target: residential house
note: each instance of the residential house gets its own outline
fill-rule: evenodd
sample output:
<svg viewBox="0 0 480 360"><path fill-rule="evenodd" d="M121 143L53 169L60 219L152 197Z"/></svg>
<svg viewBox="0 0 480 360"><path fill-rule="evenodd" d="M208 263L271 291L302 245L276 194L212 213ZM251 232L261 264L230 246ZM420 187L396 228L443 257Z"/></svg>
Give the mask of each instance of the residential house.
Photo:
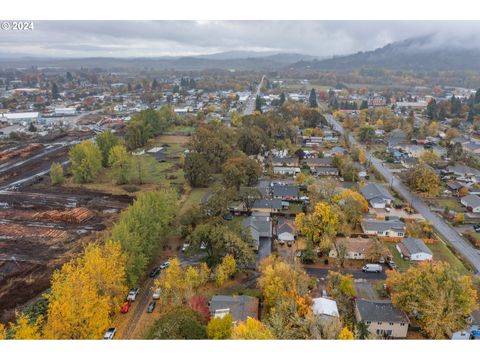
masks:
<svg viewBox="0 0 480 360"><path fill-rule="evenodd" d="M446 170L447 173L451 173L455 176L457 180L461 181L472 182L476 183L478 178L480 177L480 171L470 167L463 165L454 165L452 166L448 166ZM445 171L442 172L445 173Z"/></svg>
<svg viewBox="0 0 480 360"><path fill-rule="evenodd" d="M423 241L417 238L411 237L404 239L396 245L396 248L404 260L419 261L432 260L433 256L432 252L426 245Z"/></svg>
<svg viewBox="0 0 480 360"><path fill-rule="evenodd" d="M242 231L245 231L250 234L254 241L254 248L258 251L260 244L261 240L272 240L272 223L271 218L269 214L261 213L252 213L251 217L245 218L242 222Z"/></svg>
<svg viewBox="0 0 480 360"><path fill-rule="evenodd" d="M405 223L399 220L381 220L367 219L361 221L361 227L364 233L369 235L373 235L381 237L405 237Z"/></svg>
<svg viewBox="0 0 480 360"><path fill-rule="evenodd" d="M377 184L371 183L361 188L360 191L361 193L374 209L382 209L386 207L391 204L394 198L384 187Z"/></svg>
<svg viewBox="0 0 480 360"><path fill-rule="evenodd" d="M297 167L299 164L299 159L296 157L273 157L272 160L272 166L276 167L280 167L284 166L289 167Z"/></svg>
<svg viewBox="0 0 480 360"><path fill-rule="evenodd" d="M367 238L337 238L337 243L340 243L345 246L346 250L345 259L366 259L370 252L373 243L373 239ZM329 257L333 258L337 258L338 254L336 248L332 248L334 249L330 250Z"/></svg>
<svg viewBox="0 0 480 360"><path fill-rule="evenodd" d="M325 157L323 158L311 158L305 159L305 163L308 165L311 170L322 167L332 167L333 165L333 158Z"/></svg>
<svg viewBox="0 0 480 360"><path fill-rule="evenodd" d="M279 218L276 226L275 231L277 239L281 242L293 242L297 237L297 232L295 224L293 220L284 218Z"/></svg>
<svg viewBox="0 0 480 360"><path fill-rule="evenodd" d="M260 200L256 200L252 206L251 210L254 212L269 213L276 213L280 212L283 208L282 200L280 199L258 199Z"/></svg>
<svg viewBox="0 0 480 360"><path fill-rule="evenodd" d="M274 168L273 166L273 173L277 175L295 175L301 172L301 169L298 167L286 167L278 166L280 167L275 166Z"/></svg>
<svg viewBox="0 0 480 360"><path fill-rule="evenodd" d="M329 319L335 318L339 318L339 313L336 301L324 297L312 298L312 311L314 315L323 317Z"/></svg>
<svg viewBox="0 0 480 360"><path fill-rule="evenodd" d="M337 168L331 167L320 167L313 170L312 169L312 173L313 175L322 176L339 176L339 171Z"/></svg>
<svg viewBox="0 0 480 360"><path fill-rule="evenodd" d="M470 194L460 199L461 204L465 206L470 212L476 213L480 213L480 197L477 195Z"/></svg>
<svg viewBox="0 0 480 360"><path fill-rule="evenodd" d="M244 213L247 211L247 207L245 203L241 201L231 202L230 204L228 208L228 209L231 213L235 215L239 215Z"/></svg>
<svg viewBox="0 0 480 360"><path fill-rule="evenodd" d="M408 331L409 320L405 313L394 306L390 300L373 300L357 299L355 302L355 316L358 322L365 322L370 333L383 337L394 338L406 338Z"/></svg>
<svg viewBox="0 0 480 360"><path fill-rule="evenodd" d="M259 309L259 300L255 297L243 295L214 295L209 303L209 307L211 315L214 318L220 317L221 318L228 314L232 316L234 323L243 322L249 318L258 319Z"/></svg>
<svg viewBox="0 0 480 360"><path fill-rule="evenodd" d="M279 199L287 201L298 201L299 197L299 188L298 186L288 185L284 185L274 184L272 190L272 197L275 199Z"/></svg>
<svg viewBox="0 0 480 360"><path fill-rule="evenodd" d="M459 190L465 186L463 183L456 181L450 181L446 183L446 185L450 191L454 194L458 194Z"/></svg>

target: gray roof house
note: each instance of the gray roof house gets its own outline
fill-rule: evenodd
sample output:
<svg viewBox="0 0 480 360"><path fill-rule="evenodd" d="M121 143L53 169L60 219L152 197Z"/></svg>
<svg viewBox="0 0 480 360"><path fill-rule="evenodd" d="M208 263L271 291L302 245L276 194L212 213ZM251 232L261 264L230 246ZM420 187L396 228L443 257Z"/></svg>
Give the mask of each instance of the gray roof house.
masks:
<svg viewBox="0 0 480 360"><path fill-rule="evenodd" d="M377 184L371 183L361 188L360 191L361 193L370 204L374 208L384 208L392 202L394 198L384 187Z"/></svg>
<svg viewBox="0 0 480 360"><path fill-rule="evenodd" d="M357 320L365 323L372 334L382 337L400 338L404 338L407 336L409 320L405 313L394 306L390 300L373 300L357 299L355 303L355 316Z"/></svg>
<svg viewBox="0 0 480 360"><path fill-rule="evenodd" d="M241 322L247 320L248 317L258 319L259 306L259 302L258 298L244 295L214 295L209 303L209 307L212 317L222 317L229 313L233 317L233 322Z"/></svg>
<svg viewBox="0 0 480 360"><path fill-rule="evenodd" d="M296 227L294 221L290 219L280 218L279 217L278 222L276 228L276 235L279 241L292 241L296 239L297 234Z"/></svg>
<svg viewBox="0 0 480 360"><path fill-rule="evenodd" d="M272 194L273 198L277 199L288 200L298 200L299 196L299 190L298 186L286 185L281 185L275 184L272 190Z"/></svg>
<svg viewBox="0 0 480 360"><path fill-rule="evenodd" d="M474 213L480 213L480 197L477 195L470 194L460 199L461 204L465 206L468 210Z"/></svg>
<svg viewBox="0 0 480 360"><path fill-rule="evenodd" d="M264 213L253 213L251 217L245 218L242 222L242 229L245 231L250 231L250 234L253 239L255 244L255 248L258 250L260 244L260 240L263 238L272 239L272 224L271 219L269 215Z"/></svg>
<svg viewBox="0 0 480 360"><path fill-rule="evenodd" d="M411 237L404 239L396 245L396 247L402 257L409 260L413 261L417 261L432 260L433 256L432 252L422 240L415 238Z"/></svg>
<svg viewBox="0 0 480 360"><path fill-rule="evenodd" d="M373 235L387 237L404 237L405 233L405 223L399 220L384 220L366 219L361 221L361 227L364 233L369 235Z"/></svg>
<svg viewBox="0 0 480 360"><path fill-rule="evenodd" d="M297 157L273 157L272 160L272 165L275 166L298 166L299 160Z"/></svg>
<svg viewBox="0 0 480 360"><path fill-rule="evenodd" d="M307 165L311 168L320 167L332 167L333 161L334 160L330 157L325 157L323 158L314 158L306 159L305 161Z"/></svg>
<svg viewBox="0 0 480 360"><path fill-rule="evenodd" d="M282 204L282 200L280 199L258 199L260 200L256 200L252 206L252 211L258 212L275 213L279 212L283 209Z"/></svg>

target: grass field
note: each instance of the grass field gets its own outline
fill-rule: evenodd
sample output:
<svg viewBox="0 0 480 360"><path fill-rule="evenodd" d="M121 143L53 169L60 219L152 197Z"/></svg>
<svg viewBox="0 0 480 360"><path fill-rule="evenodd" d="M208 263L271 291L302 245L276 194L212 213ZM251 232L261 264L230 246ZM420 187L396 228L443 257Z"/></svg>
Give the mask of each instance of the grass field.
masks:
<svg viewBox="0 0 480 360"><path fill-rule="evenodd" d="M386 243L386 244L392 255L394 261L398 267L399 271L404 271L408 269L411 264L409 261L405 261L401 256L396 248L396 243Z"/></svg>
<svg viewBox="0 0 480 360"><path fill-rule="evenodd" d="M459 201L453 198L443 198L441 199L437 199L431 200L435 205L437 207L443 209L446 207L456 212L465 212L465 208L461 205Z"/></svg>
<svg viewBox="0 0 480 360"><path fill-rule="evenodd" d="M446 245L443 241L439 241L435 243L426 245L432 251L434 260L446 262L450 264L452 268L461 274L468 274L469 272L461 260L458 259ZM403 260L396 248L394 243L386 243L393 256L393 259L397 265L400 271L404 271L415 262L411 262Z"/></svg>
<svg viewBox="0 0 480 360"><path fill-rule="evenodd" d="M467 269L463 263L458 259L446 245L446 244L441 241L435 242L437 243L427 245L431 250L433 252L433 256L435 260L443 261L447 262L457 271L461 274L467 274L469 273Z"/></svg>

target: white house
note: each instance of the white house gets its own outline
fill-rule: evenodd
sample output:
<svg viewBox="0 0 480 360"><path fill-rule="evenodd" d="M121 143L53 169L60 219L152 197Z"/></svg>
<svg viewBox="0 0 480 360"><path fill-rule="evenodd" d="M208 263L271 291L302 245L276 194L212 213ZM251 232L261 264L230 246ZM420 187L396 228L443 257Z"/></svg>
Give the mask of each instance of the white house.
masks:
<svg viewBox="0 0 480 360"><path fill-rule="evenodd" d="M404 237L406 228L404 223L399 220L385 220L367 219L361 221L361 227L364 233L369 235L373 235L381 237Z"/></svg>
<svg viewBox="0 0 480 360"><path fill-rule="evenodd" d="M407 260L414 261L424 261L433 259L433 254L429 248L425 244L422 240L415 238L411 237L404 239L396 245L396 248L402 257Z"/></svg>
<svg viewBox="0 0 480 360"><path fill-rule="evenodd" d="M296 175L296 174L301 172L301 169L298 167L273 167L273 172L274 174L283 175Z"/></svg>
<svg viewBox="0 0 480 360"><path fill-rule="evenodd" d="M378 209L384 208L392 203L393 197L384 187L374 183L372 183L360 188L360 192L373 208Z"/></svg>
<svg viewBox="0 0 480 360"><path fill-rule="evenodd" d="M479 196L470 194L464 197L462 197L460 201L462 205L463 205L470 211L474 213L480 213L480 198Z"/></svg>
<svg viewBox="0 0 480 360"><path fill-rule="evenodd" d="M313 298L312 310L314 314L315 315L338 318L339 314L337 305L336 301L322 297L317 297L319 298Z"/></svg>

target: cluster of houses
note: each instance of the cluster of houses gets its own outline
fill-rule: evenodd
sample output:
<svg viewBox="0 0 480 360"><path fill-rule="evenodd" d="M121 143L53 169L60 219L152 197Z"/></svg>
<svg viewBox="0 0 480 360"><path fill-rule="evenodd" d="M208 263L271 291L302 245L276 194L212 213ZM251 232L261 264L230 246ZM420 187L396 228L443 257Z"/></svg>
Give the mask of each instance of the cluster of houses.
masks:
<svg viewBox="0 0 480 360"><path fill-rule="evenodd" d="M355 302L355 316L357 321L365 324L370 333L380 338L406 338L409 325L409 320L405 313L398 309L389 300L373 300L357 299ZM259 299L253 296L241 295L214 295L209 302L209 307L211 318L222 318L228 314L232 317L234 324L245 321L249 318L259 319ZM311 306L313 314L327 321L337 319L340 317L336 301L325 296L314 298Z"/></svg>

